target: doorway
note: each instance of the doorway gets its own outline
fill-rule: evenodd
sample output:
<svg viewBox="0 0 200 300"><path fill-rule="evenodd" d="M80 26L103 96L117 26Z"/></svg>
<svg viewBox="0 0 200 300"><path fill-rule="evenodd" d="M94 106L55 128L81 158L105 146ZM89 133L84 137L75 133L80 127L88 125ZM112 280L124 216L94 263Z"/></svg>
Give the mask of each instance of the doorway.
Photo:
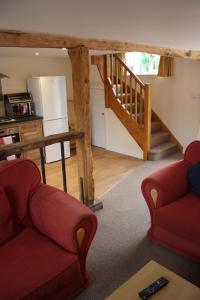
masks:
<svg viewBox="0 0 200 300"><path fill-rule="evenodd" d="M93 85L90 90L91 100L91 119L92 127L91 125L92 131L92 145L95 146L100 147L105 149L106 147L106 136L105 115L105 107L104 92L104 88L101 86Z"/></svg>

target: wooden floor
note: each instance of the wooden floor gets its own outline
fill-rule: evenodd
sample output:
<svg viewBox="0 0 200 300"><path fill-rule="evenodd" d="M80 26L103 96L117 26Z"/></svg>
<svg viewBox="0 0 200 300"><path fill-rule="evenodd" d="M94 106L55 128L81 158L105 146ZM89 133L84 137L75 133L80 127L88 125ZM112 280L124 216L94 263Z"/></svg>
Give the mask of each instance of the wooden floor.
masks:
<svg viewBox="0 0 200 300"><path fill-rule="evenodd" d="M132 157L120 154L96 147L93 147L94 170L95 190L95 197L98 197L109 189L129 172L136 167L142 165L143 161ZM66 160L67 182L68 192L78 198L79 198L78 180L77 163L77 158L75 154ZM60 189L63 189L62 182L61 162L55 162L55 163L47 164L46 168L47 184L54 186Z"/></svg>

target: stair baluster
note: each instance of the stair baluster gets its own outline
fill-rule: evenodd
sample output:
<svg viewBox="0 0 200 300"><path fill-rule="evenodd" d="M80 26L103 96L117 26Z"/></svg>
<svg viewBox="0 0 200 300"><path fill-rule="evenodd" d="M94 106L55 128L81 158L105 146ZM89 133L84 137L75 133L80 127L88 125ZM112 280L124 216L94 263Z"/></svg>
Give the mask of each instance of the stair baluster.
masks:
<svg viewBox="0 0 200 300"><path fill-rule="evenodd" d="M135 79L135 103L134 101L135 107L135 119L137 122L137 118L138 104L138 91L137 86L137 82Z"/></svg>
<svg viewBox="0 0 200 300"><path fill-rule="evenodd" d="M121 105L123 105L123 67L124 66L120 65L120 91L121 101Z"/></svg>
<svg viewBox="0 0 200 300"><path fill-rule="evenodd" d="M128 103L127 96L127 73L126 68L124 74L125 88L125 110L127 110L127 101Z"/></svg>
<svg viewBox="0 0 200 300"><path fill-rule="evenodd" d="M129 111L131 116L132 116L133 106L133 97L132 82L132 78L130 75L129 79L130 81L129 86L130 92L129 107Z"/></svg>
<svg viewBox="0 0 200 300"><path fill-rule="evenodd" d="M115 60L115 64L116 78L116 96L118 100L119 89L118 91L118 72L119 74L118 69L118 62L119 61Z"/></svg>

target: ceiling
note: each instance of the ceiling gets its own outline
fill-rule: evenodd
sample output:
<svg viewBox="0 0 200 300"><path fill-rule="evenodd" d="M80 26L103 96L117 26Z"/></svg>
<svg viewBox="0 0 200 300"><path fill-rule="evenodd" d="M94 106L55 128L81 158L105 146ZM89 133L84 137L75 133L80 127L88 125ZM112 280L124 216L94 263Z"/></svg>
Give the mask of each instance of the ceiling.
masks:
<svg viewBox="0 0 200 300"><path fill-rule="evenodd" d="M51 58L49 57L63 58L67 56L68 56L68 52L65 50L60 49L42 48L28 48L8 47L0 47L0 57L34 57L38 58L43 57L41 58L47 57ZM90 50L89 53L91 55L99 55L108 54L112 52L110 51L104 51ZM40 54L36 56L35 53L39 53Z"/></svg>
<svg viewBox="0 0 200 300"><path fill-rule="evenodd" d="M167 47L182 48L194 50L200 50L200 40L199 36L200 20L200 0L192 0L188 1L184 0L142 0L144 1L136 0L75 0L20 0L16 1L10 0L0 0L0 29L7 29L37 32L61 34L89 38L106 39L140 43Z"/></svg>

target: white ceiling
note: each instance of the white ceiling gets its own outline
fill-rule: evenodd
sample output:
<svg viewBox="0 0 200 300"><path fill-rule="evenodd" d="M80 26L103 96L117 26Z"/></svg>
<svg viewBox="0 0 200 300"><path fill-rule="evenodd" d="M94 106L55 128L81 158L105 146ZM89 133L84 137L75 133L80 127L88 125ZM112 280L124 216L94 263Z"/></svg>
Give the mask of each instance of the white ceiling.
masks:
<svg viewBox="0 0 200 300"><path fill-rule="evenodd" d="M68 56L68 52L61 49L41 48L30 48L6 47L0 47L0 57L35 57L37 58L42 57L52 57L63 58L67 56ZM91 55L99 55L108 54L112 52L110 51L104 51L90 50L89 53ZM37 56L35 55L36 51L37 52L40 54ZM114 52L113 50L112 53Z"/></svg>
<svg viewBox="0 0 200 300"><path fill-rule="evenodd" d="M135 42L163 46L196 50L200 50L200 40L199 36L200 20L200 0L192 0L188 1L184 0L119 0L36 0L0 0L0 29L10 29L26 31L62 34L80 37L118 40L120 41Z"/></svg>

